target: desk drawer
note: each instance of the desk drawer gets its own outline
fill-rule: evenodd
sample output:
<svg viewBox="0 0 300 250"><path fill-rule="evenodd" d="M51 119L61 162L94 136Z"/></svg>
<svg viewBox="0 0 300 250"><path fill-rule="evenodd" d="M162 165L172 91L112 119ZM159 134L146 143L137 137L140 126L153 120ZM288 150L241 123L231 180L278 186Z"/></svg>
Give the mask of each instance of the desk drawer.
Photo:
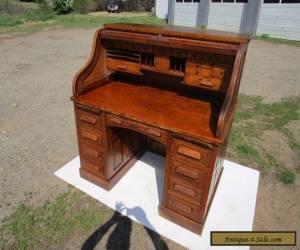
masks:
<svg viewBox="0 0 300 250"><path fill-rule="evenodd" d="M91 130L98 131L102 130L102 126L104 126L104 113L96 114L95 114L79 108L75 108L77 123L79 128L85 128Z"/></svg>
<svg viewBox="0 0 300 250"><path fill-rule="evenodd" d="M201 208L200 206L192 205L191 203L183 201L184 200L179 199L172 195L169 195L168 198L167 207L171 210L178 213L179 214L191 219L195 221L200 221L200 216Z"/></svg>
<svg viewBox="0 0 300 250"><path fill-rule="evenodd" d="M80 127L79 130L79 140L83 142L90 143L92 143L96 145L103 145L103 138L102 134L93 130L89 130Z"/></svg>
<svg viewBox="0 0 300 250"><path fill-rule="evenodd" d="M143 134L150 137L155 140L160 142L165 145L167 144L168 132L154 127L142 124L138 122L123 118L120 117L115 115L109 114L108 113L106 117L107 121L107 125L110 126L114 126L121 127L135 131Z"/></svg>
<svg viewBox="0 0 300 250"><path fill-rule="evenodd" d="M209 165L210 158L211 154L211 149L195 144L185 141L178 139L174 138L172 139L171 152L172 156L178 159L183 160L187 162L196 167L200 166L204 167L208 167Z"/></svg>
<svg viewBox="0 0 300 250"><path fill-rule="evenodd" d="M102 164L98 162L98 163L88 160L83 157L81 157L81 167L83 168L89 172L93 174L99 175L102 176L104 175L104 168Z"/></svg>
<svg viewBox="0 0 300 250"><path fill-rule="evenodd" d="M102 147L97 147L93 145L84 143L81 143L80 146L80 156L90 161L96 162L96 163L98 162L102 164L104 159L103 157L103 153L104 151Z"/></svg>
<svg viewBox="0 0 300 250"><path fill-rule="evenodd" d="M194 167L186 163L186 162L173 159L171 159L170 162L171 171L171 175L179 178L188 182L190 182L199 183L203 185L207 183L208 174L208 170L209 169L205 168Z"/></svg>
<svg viewBox="0 0 300 250"><path fill-rule="evenodd" d="M136 63L122 60L114 59L107 58L107 68L111 70L118 71L120 71L133 74L137 74L137 75L141 74L140 67L139 63Z"/></svg>
<svg viewBox="0 0 300 250"><path fill-rule="evenodd" d="M169 181L168 191L190 202L190 201L196 203L200 204L201 203L203 188L201 184L199 183L196 184L192 182L188 182L183 180L179 178L171 177Z"/></svg>

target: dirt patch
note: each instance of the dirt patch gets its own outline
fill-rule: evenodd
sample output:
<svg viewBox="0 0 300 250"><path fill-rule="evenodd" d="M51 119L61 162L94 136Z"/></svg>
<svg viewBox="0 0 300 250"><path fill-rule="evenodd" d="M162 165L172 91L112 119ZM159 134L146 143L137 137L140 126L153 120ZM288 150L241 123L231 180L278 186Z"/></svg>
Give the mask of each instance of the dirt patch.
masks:
<svg viewBox="0 0 300 250"><path fill-rule="evenodd" d="M295 152L290 148L288 144L288 139L281 132L274 130L269 130L264 132L260 138L259 143L262 146L272 155L277 157L276 158L279 162L284 163L284 166L290 169L295 170L297 163L296 159L295 158Z"/></svg>

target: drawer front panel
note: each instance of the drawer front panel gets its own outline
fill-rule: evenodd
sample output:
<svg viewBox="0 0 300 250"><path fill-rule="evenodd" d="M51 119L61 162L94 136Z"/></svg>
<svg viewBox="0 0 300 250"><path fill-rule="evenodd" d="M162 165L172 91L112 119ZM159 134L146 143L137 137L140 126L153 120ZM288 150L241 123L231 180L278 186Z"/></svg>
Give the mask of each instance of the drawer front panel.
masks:
<svg viewBox="0 0 300 250"><path fill-rule="evenodd" d="M169 183L169 185L168 190L173 193L180 196L181 197L186 200L195 202L199 204L201 203L202 193L202 185L198 184L200 183L196 184L196 185L190 182L187 182L178 178L171 177Z"/></svg>
<svg viewBox="0 0 300 250"><path fill-rule="evenodd" d="M126 61L115 59L107 58L107 67L108 69L116 71L120 71L128 73L135 74L139 75L141 73L140 71L140 67L139 63L137 63Z"/></svg>
<svg viewBox="0 0 300 250"><path fill-rule="evenodd" d="M171 152L173 157L183 160L195 166L199 166L208 167L209 165L211 150L202 146L201 146L184 141L177 139L172 138Z"/></svg>
<svg viewBox="0 0 300 250"><path fill-rule="evenodd" d="M78 108L76 108L75 111L77 115L77 123L79 128L84 128L95 131L100 131L104 125L103 119L104 114L103 113L97 114L92 113Z"/></svg>
<svg viewBox="0 0 300 250"><path fill-rule="evenodd" d="M117 126L133 130L143 134L150 137L155 140L160 142L165 145L167 144L168 132L154 127L142 124L138 122L123 118L119 117L115 115L107 114L107 124L111 126Z"/></svg>
<svg viewBox="0 0 300 250"><path fill-rule="evenodd" d="M169 195L168 200L167 207L171 210L181 215L198 222L199 220L200 222L200 210L201 210L200 206L195 206L187 202L185 202L171 195Z"/></svg>
<svg viewBox="0 0 300 250"><path fill-rule="evenodd" d="M99 164L101 163L96 163L92 161L90 161L84 158L81 158L81 167L88 171L89 172L93 174L94 174L98 175L103 176L104 170L103 165Z"/></svg>
<svg viewBox="0 0 300 250"><path fill-rule="evenodd" d="M79 135L80 139L82 142L91 143L98 145L103 145L103 139L100 132L96 133L96 131L89 130L81 128L79 128Z"/></svg>
<svg viewBox="0 0 300 250"><path fill-rule="evenodd" d="M81 143L80 148L80 157L81 157L90 161L94 161L92 162L103 164L104 156L104 152L103 148L99 147L95 147L94 145L83 143Z"/></svg>
<svg viewBox="0 0 300 250"><path fill-rule="evenodd" d="M207 168L191 167L193 166L189 165L185 162L172 159L171 160L170 162L171 166L171 172L172 176L175 176L184 180L188 182L196 182L201 184L205 184L207 182L208 170Z"/></svg>

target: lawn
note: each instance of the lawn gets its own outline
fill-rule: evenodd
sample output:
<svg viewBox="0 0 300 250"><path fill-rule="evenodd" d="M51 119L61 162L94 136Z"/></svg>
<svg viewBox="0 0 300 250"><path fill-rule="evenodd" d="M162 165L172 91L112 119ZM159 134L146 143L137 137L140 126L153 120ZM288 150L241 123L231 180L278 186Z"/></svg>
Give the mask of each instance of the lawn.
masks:
<svg viewBox="0 0 300 250"><path fill-rule="evenodd" d="M68 28L92 28L101 27L105 23L115 23L119 22L134 23L150 24L159 25L164 25L166 24L165 20L157 18L151 13L132 13L110 14L104 12L97 15L84 15L73 13L68 14L64 15L57 15L51 11L47 10L31 10L22 15L16 15L10 16L8 15L0 16L0 34L28 33L39 31L45 28L57 27Z"/></svg>

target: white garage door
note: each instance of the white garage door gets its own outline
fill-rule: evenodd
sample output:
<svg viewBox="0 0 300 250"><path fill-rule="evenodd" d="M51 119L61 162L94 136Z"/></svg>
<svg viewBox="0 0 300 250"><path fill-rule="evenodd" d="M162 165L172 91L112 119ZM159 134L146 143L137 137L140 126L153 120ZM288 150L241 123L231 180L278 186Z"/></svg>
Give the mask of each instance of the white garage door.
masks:
<svg viewBox="0 0 300 250"><path fill-rule="evenodd" d="M209 13L208 20L208 28L211 29L221 30L228 31L239 32L244 7L246 7L248 0L211 0ZM249 1L253 1L254 0L249 0Z"/></svg>

